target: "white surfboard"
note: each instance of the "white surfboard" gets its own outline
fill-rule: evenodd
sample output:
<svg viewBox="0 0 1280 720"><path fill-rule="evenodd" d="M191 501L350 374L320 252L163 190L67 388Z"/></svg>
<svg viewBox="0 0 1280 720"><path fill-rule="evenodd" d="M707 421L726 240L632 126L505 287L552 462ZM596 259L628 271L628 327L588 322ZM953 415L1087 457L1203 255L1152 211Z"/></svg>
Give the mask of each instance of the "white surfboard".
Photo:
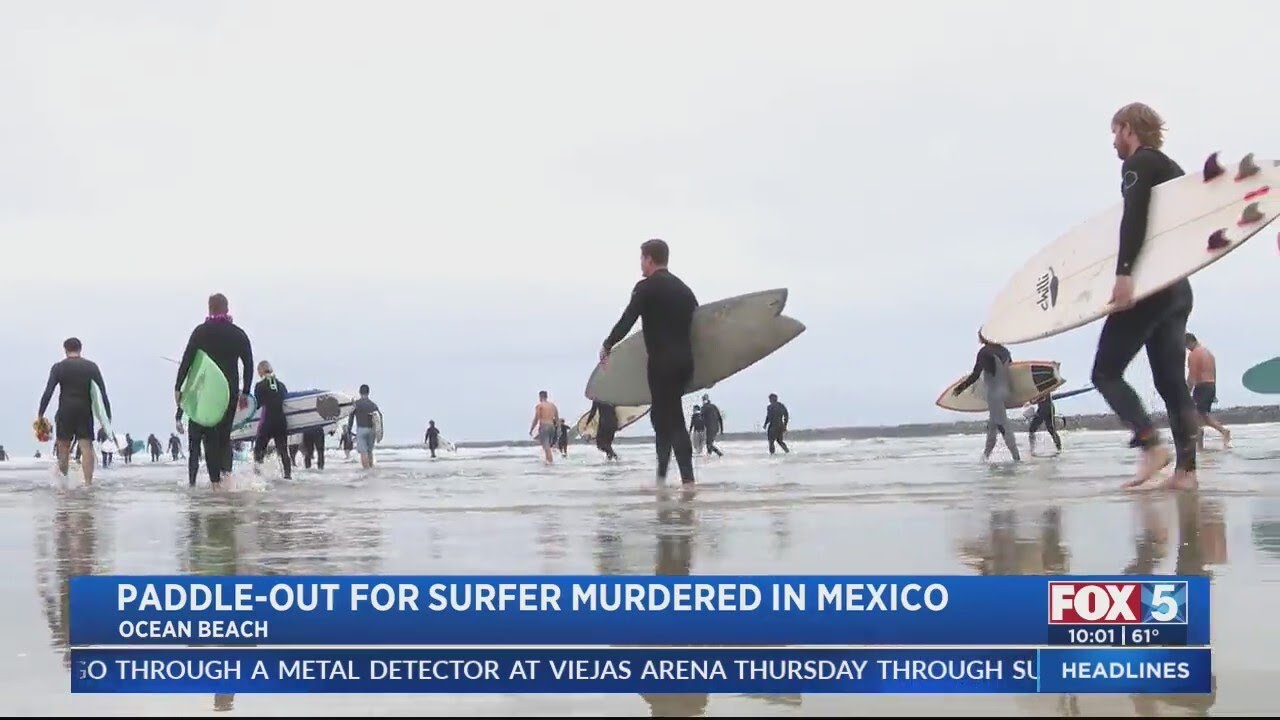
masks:
<svg viewBox="0 0 1280 720"><path fill-rule="evenodd" d="M110 453L118 453L123 446L123 437L121 436L117 442L112 426L111 421L106 412L101 395L101 390L96 382L91 382L91 391L92 409L99 426L105 430L108 441L99 444L102 451Z"/></svg>
<svg viewBox="0 0 1280 720"><path fill-rule="evenodd" d="M1254 160L1250 154L1239 163L1220 166L1223 171L1215 176L1210 167L1217 167L1215 154L1203 169L1160 185L1152 193L1146 242L1133 270L1134 298L1139 301L1208 266L1248 240L1280 215L1280 161ZM988 340L1008 345L1046 338L1083 326L1109 314L1123 204L1118 203L1102 214L1074 228L1034 256L995 298L981 332Z"/></svg>
<svg viewBox="0 0 1280 720"><path fill-rule="evenodd" d="M375 412L372 414L372 418L374 433L374 440L375 444L380 444L383 439L383 417L380 410Z"/></svg>
<svg viewBox="0 0 1280 720"><path fill-rule="evenodd" d="M1010 364L1009 371L1012 389L1006 401L1006 409L1015 409L1025 405L1046 392L1051 392L1067 382L1061 376L1059 363L1050 361L1016 361ZM952 394L954 389L967 377L967 373L947 386L936 400L936 404L941 408L958 412L986 412L988 408L985 393L985 380L983 376L957 396Z"/></svg>
<svg viewBox="0 0 1280 720"><path fill-rule="evenodd" d="M622 430L648 414L650 406L641 406L615 407L618 431ZM599 414L593 415L588 423L588 417L591 413L590 409L579 418L573 429L580 439L588 441L595 439L599 425Z"/></svg>
<svg viewBox="0 0 1280 720"><path fill-rule="evenodd" d="M694 375L684 393L706 389L763 359L805 331L804 323L779 315L786 304L788 290L774 289L728 298L700 306L695 312L691 331L694 357ZM585 394L588 399L602 401L619 407L651 404L647 375L647 354L641 332L635 332L614 347L606 365L596 365L588 381Z"/></svg>
<svg viewBox="0 0 1280 720"><path fill-rule="evenodd" d="M327 426L343 420L352 413L354 400L349 394L333 391L308 390L289 393L284 402L284 407L288 429L292 433L297 433L311 428ZM247 418L241 418L247 411L237 410L237 428L233 423L232 440L252 440L256 435L260 419L260 411L255 406Z"/></svg>

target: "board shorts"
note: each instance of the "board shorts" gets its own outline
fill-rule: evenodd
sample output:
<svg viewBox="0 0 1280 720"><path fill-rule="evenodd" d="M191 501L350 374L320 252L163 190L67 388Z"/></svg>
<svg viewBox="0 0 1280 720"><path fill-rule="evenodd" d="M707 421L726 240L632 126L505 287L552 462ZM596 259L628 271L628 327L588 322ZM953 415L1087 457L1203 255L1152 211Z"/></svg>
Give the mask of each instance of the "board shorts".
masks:
<svg viewBox="0 0 1280 720"><path fill-rule="evenodd" d="M356 446L359 453L366 454L372 453L375 444L376 436L375 428L366 428L360 427L356 429Z"/></svg>
<svg viewBox="0 0 1280 720"><path fill-rule="evenodd" d="M1216 382L1206 382L1197 384L1192 391L1192 397L1195 408L1201 414L1206 415L1210 413L1212 406L1216 401Z"/></svg>
<svg viewBox="0 0 1280 720"><path fill-rule="evenodd" d="M540 424L537 437L540 445L544 448L549 448L555 446L559 428L553 424Z"/></svg>
<svg viewBox="0 0 1280 720"><path fill-rule="evenodd" d="M92 441L95 436L94 427L94 417L92 411L89 407L72 406L60 407L55 415L55 436L57 440L69 442L73 439Z"/></svg>

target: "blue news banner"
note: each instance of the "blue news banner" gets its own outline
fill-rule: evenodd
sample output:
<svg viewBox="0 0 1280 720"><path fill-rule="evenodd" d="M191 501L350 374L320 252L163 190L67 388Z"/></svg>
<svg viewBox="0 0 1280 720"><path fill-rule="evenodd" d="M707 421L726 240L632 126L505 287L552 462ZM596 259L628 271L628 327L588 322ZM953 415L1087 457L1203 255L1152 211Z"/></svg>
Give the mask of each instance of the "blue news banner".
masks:
<svg viewBox="0 0 1280 720"><path fill-rule="evenodd" d="M225 577L73 577L70 592L72 690L79 692L872 692L1074 692L1194 693L1210 691L1208 579L1195 577L1001 577L649 576Z"/></svg>

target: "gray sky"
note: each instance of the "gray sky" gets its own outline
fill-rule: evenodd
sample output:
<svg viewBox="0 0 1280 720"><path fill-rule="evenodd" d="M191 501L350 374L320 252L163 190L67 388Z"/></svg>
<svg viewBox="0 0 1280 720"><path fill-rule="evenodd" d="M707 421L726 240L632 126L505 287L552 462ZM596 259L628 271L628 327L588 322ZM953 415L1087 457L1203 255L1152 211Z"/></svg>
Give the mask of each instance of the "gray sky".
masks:
<svg viewBox="0 0 1280 720"><path fill-rule="evenodd" d="M1275 157L1280 102L1268 94L1275 47L1244 32L1280 23L1280 3L1161 4L985 2L640 2L503 2L5 3L0 13L0 227L6 258L0 308L8 359L1 381L0 443L25 455L34 444L29 426L47 373L66 335L76 334L105 371L121 432L168 434L172 424L173 365L210 292L227 292L237 321L292 387L373 388L393 440L413 440L433 417L450 439L523 438L538 389L547 389L571 418L588 407L582 393L598 347L638 278L638 243L656 235L673 244L672 267L705 301L771 287L791 288L787 311L810 329L786 348L713 390L734 431L758 425L768 392L779 392L799 427L961 419L932 406L939 391L972 365L975 332L997 290L1037 249L1119 199L1119 171L1107 125L1116 107L1136 99L1155 105L1169 123L1167 150L1191 172L1213 151ZM1280 272L1274 229L1194 278L1197 306L1190 326L1218 356L1222 404L1263 403L1238 383L1245 368L1280 353L1270 290ZM1060 359L1071 387L1087 383L1099 322L1063 336L1012 348L1016 358ZM1093 394L1063 402L1063 413L1101 410ZM1130 373L1145 398L1152 394L1144 357Z"/></svg>

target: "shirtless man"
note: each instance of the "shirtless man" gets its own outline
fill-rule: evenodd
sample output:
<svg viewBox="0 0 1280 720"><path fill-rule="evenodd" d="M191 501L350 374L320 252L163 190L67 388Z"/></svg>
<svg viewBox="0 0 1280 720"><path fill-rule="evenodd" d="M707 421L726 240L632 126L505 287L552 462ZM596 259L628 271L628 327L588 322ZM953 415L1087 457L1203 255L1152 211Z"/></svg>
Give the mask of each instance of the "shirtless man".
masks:
<svg viewBox="0 0 1280 720"><path fill-rule="evenodd" d="M1195 335L1188 332L1185 336L1185 344L1188 351L1188 367L1187 384L1191 391L1191 395L1202 425L1208 425L1220 433L1223 439L1224 447L1230 447L1230 432L1210 414L1211 408L1216 400L1216 361L1212 352L1199 342ZM1204 449L1204 432L1202 427L1198 434L1198 449Z"/></svg>
<svg viewBox="0 0 1280 720"><path fill-rule="evenodd" d="M539 401L535 408L535 413L529 431L531 435L536 437L544 452L545 462L549 465L553 463L553 456L552 452L559 431L560 419L556 405L548 400L548 394L545 390L539 392Z"/></svg>

